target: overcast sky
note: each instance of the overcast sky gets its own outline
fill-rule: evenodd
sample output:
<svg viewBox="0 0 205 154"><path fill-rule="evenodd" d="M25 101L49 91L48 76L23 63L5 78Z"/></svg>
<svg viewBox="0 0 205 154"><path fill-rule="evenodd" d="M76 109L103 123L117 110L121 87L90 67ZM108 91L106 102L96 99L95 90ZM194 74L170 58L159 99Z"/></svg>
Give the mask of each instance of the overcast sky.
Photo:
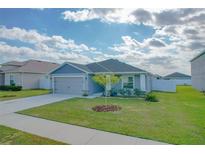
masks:
<svg viewBox="0 0 205 154"><path fill-rule="evenodd" d="M178 71L184 73L190 74L190 60L204 49L205 43L205 9L0 9L0 60L2 63L10 60L20 60L35 59L51 61L62 63L66 61L70 61L78 63L85 63L102 60L110 58L118 59L156 74L157 73L161 75L167 74Z"/></svg>

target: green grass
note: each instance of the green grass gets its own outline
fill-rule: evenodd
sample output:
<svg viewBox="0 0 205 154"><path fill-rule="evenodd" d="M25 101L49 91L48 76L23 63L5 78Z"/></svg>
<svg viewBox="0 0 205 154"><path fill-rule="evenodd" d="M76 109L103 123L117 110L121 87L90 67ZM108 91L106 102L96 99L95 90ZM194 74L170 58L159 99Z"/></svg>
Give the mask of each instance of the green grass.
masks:
<svg viewBox="0 0 205 154"><path fill-rule="evenodd" d="M160 141L175 144L205 144L205 96L189 86L178 86L176 93L153 92L159 100L159 102L154 102L150 103L146 102L142 99L129 98L108 98L106 103L104 98L89 99L77 98L43 106L31 109L20 112L20 113L43 118L66 123L102 130L138 137ZM122 110L118 112L108 113L99 113L92 111L92 107L101 104L115 104L121 106Z"/></svg>
<svg viewBox="0 0 205 154"><path fill-rule="evenodd" d="M51 91L47 90L41 89L36 89L34 90L30 90L14 91L0 91L0 101L9 100L14 99L27 97L40 95L47 94Z"/></svg>
<svg viewBox="0 0 205 154"><path fill-rule="evenodd" d="M45 138L30 134L14 129L0 125L0 144L15 145L57 145L55 144L60 145L65 144L60 142L59 142Z"/></svg>

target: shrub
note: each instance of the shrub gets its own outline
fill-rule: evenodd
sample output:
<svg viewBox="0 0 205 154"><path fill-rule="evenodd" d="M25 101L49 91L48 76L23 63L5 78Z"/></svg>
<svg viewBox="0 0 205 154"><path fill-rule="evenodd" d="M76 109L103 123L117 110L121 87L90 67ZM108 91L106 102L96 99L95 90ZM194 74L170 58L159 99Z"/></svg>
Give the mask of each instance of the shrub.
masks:
<svg viewBox="0 0 205 154"><path fill-rule="evenodd" d="M121 96L125 96L125 89L119 89L118 92Z"/></svg>
<svg viewBox="0 0 205 154"><path fill-rule="evenodd" d="M22 90L22 86L18 86L6 85L1 85L0 88L0 90L7 91L21 91Z"/></svg>
<svg viewBox="0 0 205 154"><path fill-rule="evenodd" d="M117 89L111 89L110 94L110 96L117 96L118 93L116 92L118 92Z"/></svg>
<svg viewBox="0 0 205 154"><path fill-rule="evenodd" d="M88 91L86 90L84 90L82 95L84 96L88 96Z"/></svg>
<svg viewBox="0 0 205 154"><path fill-rule="evenodd" d="M145 97L145 101L154 102L158 102L158 100L156 96L152 94L147 94Z"/></svg>
<svg viewBox="0 0 205 154"><path fill-rule="evenodd" d="M142 91L136 88L135 90L134 88L134 95L140 97L144 97L146 92L144 91Z"/></svg>
<svg viewBox="0 0 205 154"><path fill-rule="evenodd" d="M22 86L11 86L10 89L11 87L11 91L21 91L22 90Z"/></svg>
<svg viewBox="0 0 205 154"><path fill-rule="evenodd" d="M132 90L130 89L125 89L125 96L132 96Z"/></svg>

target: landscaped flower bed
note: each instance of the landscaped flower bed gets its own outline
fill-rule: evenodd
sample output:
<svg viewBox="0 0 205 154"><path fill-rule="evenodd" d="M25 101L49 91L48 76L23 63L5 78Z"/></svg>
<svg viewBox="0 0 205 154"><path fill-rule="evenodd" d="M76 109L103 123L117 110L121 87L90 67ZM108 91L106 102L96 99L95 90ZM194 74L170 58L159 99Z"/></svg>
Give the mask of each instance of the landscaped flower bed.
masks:
<svg viewBox="0 0 205 154"><path fill-rule="evenodd" d="M117 105L98 105L92 108L92 109L97 112L112 112L121 110L121 107Z"/></svg>

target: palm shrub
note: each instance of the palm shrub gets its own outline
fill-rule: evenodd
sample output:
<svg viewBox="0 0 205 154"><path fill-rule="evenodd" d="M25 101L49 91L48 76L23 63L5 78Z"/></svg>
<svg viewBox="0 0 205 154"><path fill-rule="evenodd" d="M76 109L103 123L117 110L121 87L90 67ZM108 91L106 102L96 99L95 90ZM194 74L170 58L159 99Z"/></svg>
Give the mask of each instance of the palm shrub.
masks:
<svg viewBox="0 0 205 154"><path fill-rule="evenodd" d="M145 97L145 101L152 102L158 102L158 100L156 96L156 95L149 93L151 94L147 94Z"/></svg>
<svg viewBox="0 0 205 154"><path fill-rule="evenodd" d="M100 75L95 75L92 77L92 81L93 80L98 84L104 88L105 93L106 95L106 90L105 92L106 88L107 80L106 75L102 74L98 74ZM112 84L113 85L119 82L120 80L119 76L113 74L111 75L110 76L110 82L112 88ZM110 95L111 91L107 91L107 95Z"/></svg>

